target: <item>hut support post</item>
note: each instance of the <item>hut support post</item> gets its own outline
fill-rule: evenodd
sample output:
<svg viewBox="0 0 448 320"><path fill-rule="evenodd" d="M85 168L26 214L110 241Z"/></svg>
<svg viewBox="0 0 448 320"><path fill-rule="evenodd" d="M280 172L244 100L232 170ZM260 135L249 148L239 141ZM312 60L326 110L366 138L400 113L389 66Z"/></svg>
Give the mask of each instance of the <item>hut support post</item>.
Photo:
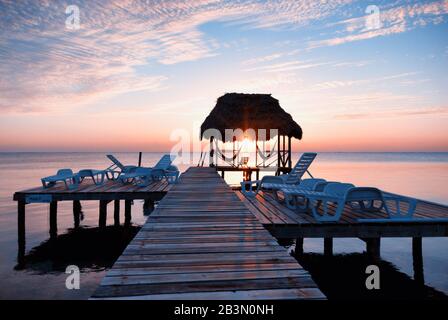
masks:
<svg viewBox="0 0 448 320"><path fill-rule="evenodd" d="M263 160L262 158L263 167L265 167L265 166L266 160L265 162L266 154L266 149L265 145L266 143L264 139L263 142Z"/></svg>
<svg viewBox="0 0 448 320"><path fill-rule="evenodd" d="M232 143L233 145L232 160L233 165L235 166L236 156L237 149L236 151L235 146L235 142L236 138L234 137L233 136L233 141ZM223 177L224 179L224 176Z"/></svg>
<svg viewBox="0 0 448 320"><path fill-rule="evenodd" d="M26 202L22 200L18 201L18 262L19 264L23 263L23 262L25 255L26 246L25 223L25 212Z"/></svg>
<svg viewBox="0 0 448 320"><path fill-rule="evenodd" d="M291 136L288 136L288 168L291 169L292 167L292 158L291 141Z"/></svg>
<svg viewBox="0 0 448 320"><path fill-rule="evenodd" d="M50 239L54 240L57 236L57 216L58 202L56 201L51 201L50 204L50 218L49 216L50 222L49 220L50 226L50 232L49 230L50 235Z"/></svg>
<svg viewBox="0 0 448 320"><path fill-rule="evenodd" d="M333 238L324 238L324 256L325 256L329 257L333 255Z"/></svg>
<svg viewBox="0 0 448 320"><path fill-rule="evenodd" d="M413 237L412 242L413 263L414 275L414 280L420 285L424 285L425 281L424 280L423 257L422 250L422 238L420 237Z"/></svg>
<svg viewBox="0 0 448 320"><path fill-rule="evenodd" d="M278 133L277 138L277 157L278 155L277 164L277 170L276 175L280 175L281 159L281 153L280 140L280 136Z"/></svg>
<svg viewBox="0 0 448 320"><path fill-rule="evenodd" d="M286 165L286 158L285 160L286 154L285 150L286 148L285 144L286 140L286 136L283 135L282 144L282 167L285 167Z"/></svg>
<svg viewBox="0 0 448 320"><path fill-rule="evenodd" d="M209 165L210 167L214 167L213 158L214 152L213 141L213 137L210 137L209 160Z"/></svg>
<svg viewBox="0 0 448 320"><path fill-rule="evenodd" d="M255 167L258 167L258 143L256 139L255 142Z"/></svg>

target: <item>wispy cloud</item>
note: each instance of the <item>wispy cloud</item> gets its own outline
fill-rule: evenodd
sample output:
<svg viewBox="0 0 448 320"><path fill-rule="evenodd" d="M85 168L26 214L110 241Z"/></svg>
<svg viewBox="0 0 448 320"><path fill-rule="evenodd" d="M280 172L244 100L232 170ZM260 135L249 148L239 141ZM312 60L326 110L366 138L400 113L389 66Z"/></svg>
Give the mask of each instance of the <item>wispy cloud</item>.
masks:
<svg viewBox="0 0 448 320"><path fill-rule="evenodd" d="M337 33L343 33L343 35L321 40L316 40L308 42L308 49L310 49L327 46L333 46L351 42L370 39L378 37L401 33L431 24L438 24L444 21L448 12L448 0L441 0L437 1L399 5L395 7L383 9L380 8L379 16L382 27L375 29L366 28L367 14L360 17L347 19L336 23L331 24L327 27L333 28L342 26L343 30L337 29Z"/></svg>
<svg viewBox="0 0 448 320"><path fill-rule="evenodd" d="M433 107L416 109L400 110L394 110L374 112L354 113L336 115L333 119L340 120L357 120L361 119L384 118L391 118L404 117L415 116L436 115L441 115L445 116L448 115L448 106L446 107Z"/></svg>
<svg viewBox="0 0 448 320"><path fill-rule="evenodd" d="M0 3L0 48L0 73L9 77L0 82L0 110L33 111L54 110L89 102L101 97L134 90L159 90L164 87L165 76L158 74L143 74L135 70L141 66L150 66L157 63L168 65L211 57L219 54L220 42L200 31L200 26L211 21L231 22L253 28L273 28L289 26L301 26L330 15L352 0L336 0L323 3L315 0L224 1L208 0L183 1L179 0L167 1L126 0L122 1L77 1L80 11L80 30L65 30L65 9L70 3L66 1L19 1L5 0Z"/></svg>
<svg viewBox="0 0 448 320"><path fill-rule="evenodd" d="M415 72L406 72L408 73L393 74L380 77L368 78L363 79L343 80L334 80L326 81L314 84L303 88L296 92L310 92L326 90L333 90L340 89L348 87L357 86L363 85L364 86L372 84L384 84L390 81L395 81L401 79L405 79L400 81L401 84L407 84L409 85L419 83L421 83L416 81L418 80L412 79L419 73Z"/></svg>
<svg viewBox="0 0 448 320"><path fill-rule="evenodd" d="M270 73L275 72L275 73L282 72L306 69L317 67L330 64L330 62L324 62L302 61L288 61L286 62L276 63L274 64L254 67L245 69L244 71L261 71Z"/></svg>

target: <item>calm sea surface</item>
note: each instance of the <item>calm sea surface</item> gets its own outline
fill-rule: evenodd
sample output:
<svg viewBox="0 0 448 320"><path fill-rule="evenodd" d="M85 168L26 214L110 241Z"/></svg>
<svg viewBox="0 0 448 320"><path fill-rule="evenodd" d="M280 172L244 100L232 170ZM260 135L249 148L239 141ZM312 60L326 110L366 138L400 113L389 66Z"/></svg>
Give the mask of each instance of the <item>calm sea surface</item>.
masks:
<svg viewBox="0 0 448 320"><path fill-rule="evenodd" d="M111 249L119 246L110 241L123 241L122 245L125 246L131 235L116 234L99 235L95 228L98 222L98 202L83 202L84 219L82 223L84 233L80 234L72 231L73 224L72 203L59 203L58 214L58 231L61 239L55 252L48 248L48 205L42 204L27 205L26 228L26 244L30 262L26 267L16 270L17 242L17 207L12 198L14 192L39 185L41 177L53 174L58 168L71 168L75 170L86 168L106 168L110 163L103 153L0 153L0 299L84 299L89 297L98 285L105 272L119 253ZM321 153L312 165L311 171L314 176L331 180L351 182L359 186L375 186L385 190L441 203L448 204L448 153ZM448 238L425 238L423 244L425 283L436 291L448 293ZM390 264L401 275L412 280L413 275L412 262L411 239L397 239L387 238L382 241L381 251L382 259ZM335 239L335 253L342 259L342 263L357 264L351 253L362 253L365 247L363 242L357 239ZM77 264L82 268L80 290L66 290L65 281L67 276L64 272L65 265ZM322 240L305 239L305 252L320 254L323 250ZM143 203L135 202L133 209L133 223L137 226L143 224L146 218L142 210ZM124 164L137 164L138 153L115 153ZM151 166L161 157L161 153L144 153L142 165ZM237 184L241 179L240 174L226 174L226 179L231 184ZM182 172L189 164L178 164ZM319 274L310 270L317 282ZM108 224L113 224L112 217L109 213ZM294 154L295 161L300 155ZM340 288L342 296L345 288ZM334 288L337 294L338 288Z"/></svg>

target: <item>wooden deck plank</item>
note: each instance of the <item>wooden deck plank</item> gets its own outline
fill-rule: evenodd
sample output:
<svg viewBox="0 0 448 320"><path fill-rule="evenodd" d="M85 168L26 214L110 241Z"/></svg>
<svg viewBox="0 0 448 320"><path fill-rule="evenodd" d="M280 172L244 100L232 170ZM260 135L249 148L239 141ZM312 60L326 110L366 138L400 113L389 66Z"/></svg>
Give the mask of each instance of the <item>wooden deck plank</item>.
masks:
<svg viewBox="0 0 448 320"><path fill-rule="evenodd" d="M323 297L310 276L265 229L255 216L248 210L244 204L216 173L212 168L190 168L160 203L139 232L107 274L94 294L93 298L134 297L142 296L149 300L153 294L155 298L168 294L185 296L206 292L220 292L219 297L225 297L227 291L229 299L235 296L235 292L243 291L242 296L251 296L248 291L253 291L253 296L269 296L268 290L280 290L276 296L289 299L318 298ZM306 289L312 289L312 294L308 294Z"/></svg>
<svg viewBox="0 0 448 320"><path fill-rule="evenodd" d="M135 299L144 300L204 300L210 299L215 300L229 300L227 299L236 300L287 300L292 298L290 297L300 297L309 300L320 300L325 299L325 297L320 290L313 288L306 288L302 289L278 289L256 290L223 291L215 292L203 292L167 294L161 294L134 296L127 297L109 298L110 299L120 299L131 300Z"/></svg>

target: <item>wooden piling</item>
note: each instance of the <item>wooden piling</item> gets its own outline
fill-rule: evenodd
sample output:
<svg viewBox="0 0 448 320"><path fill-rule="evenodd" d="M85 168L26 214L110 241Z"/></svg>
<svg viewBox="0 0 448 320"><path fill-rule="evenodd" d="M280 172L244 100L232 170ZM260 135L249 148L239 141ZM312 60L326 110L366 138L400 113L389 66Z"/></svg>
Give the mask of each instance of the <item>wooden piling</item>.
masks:
<svg viewBox="0 0 448 320"><path fill-rule="evenodd" d="M80 226L80 217L82 208L81 210L81 204L79 200L74 200L73 203L73 211L74 223L74 227L77 228Z"/></svg>
<svg viewBox="0 0 448 320"><path fill-rule="evenodd" d="M150 214L154 211L155 205L154 206L154 201L150 199L145 199L143 206L143 211L145 216L146 216Z"/></svg>
<svg viewBox="0 0 448 320"><path fill-rule="evenodd" d="M57 216L58 202L56 201L51 201L50 204L50 218L49 216L50 224L50 232L49 230L50 235L50 239L55 239L57 236Z"/></svg>
<svg viewBox="0 0 448 320"><path fill-rule="evenodd" d="M333 255L333 238L324 238L324 255L328 257Z"/></svg>
<svg viewBox="0 0 448 320"><path fill-rule="evenodd" d="M99 213L99 227L102 228L106 227L107 221L107 207L108 201L106 200L100 200Z"/></svg>
<svg viewBox="0 0 448 320"><path fill-rule="evenodd" d="M116 227L120 226L120 200L116 199L118 200L114 200L114 226L116 226Z"/></svg>
<svg viewBox="0 0 448 320"><path fill-rule="evenodd" d="M298 256L303 255L304 251L303 247L304 241L304 239L302 238L297 238L296 240L295 251L295 255Z"/></svg>
<svg viewBox="0 0 448 320"><path fill-rule="evenodd" d="M19 264L23 263L23 262L25 255L26 246L25 225L25 212L26 202L24 201L18 201L18 262Z"/></svg>
<svg viewBox="0 0 448 320"><path fill-rule="evenodd" d="M380 258L380 248L381 238L368 238L363 240L366 242L366 247L367 255L374 260L379 260Z"/></svg>
<svg viewBox="0 0 448 320"><path fill-rule="evenodd" d="M422 250L422 238L420 237L413 237L412 242L413 265L414 273L414 279L418 284L423 285L424 285L425 281L424 280L423 257Z"/></svg>
<svg viewBox="0 0 448 320"><path fill-rule="evenodd" d="M132 215L131 210L132 200L125 200L125 226L130 226L131 222Z"/></svg>

